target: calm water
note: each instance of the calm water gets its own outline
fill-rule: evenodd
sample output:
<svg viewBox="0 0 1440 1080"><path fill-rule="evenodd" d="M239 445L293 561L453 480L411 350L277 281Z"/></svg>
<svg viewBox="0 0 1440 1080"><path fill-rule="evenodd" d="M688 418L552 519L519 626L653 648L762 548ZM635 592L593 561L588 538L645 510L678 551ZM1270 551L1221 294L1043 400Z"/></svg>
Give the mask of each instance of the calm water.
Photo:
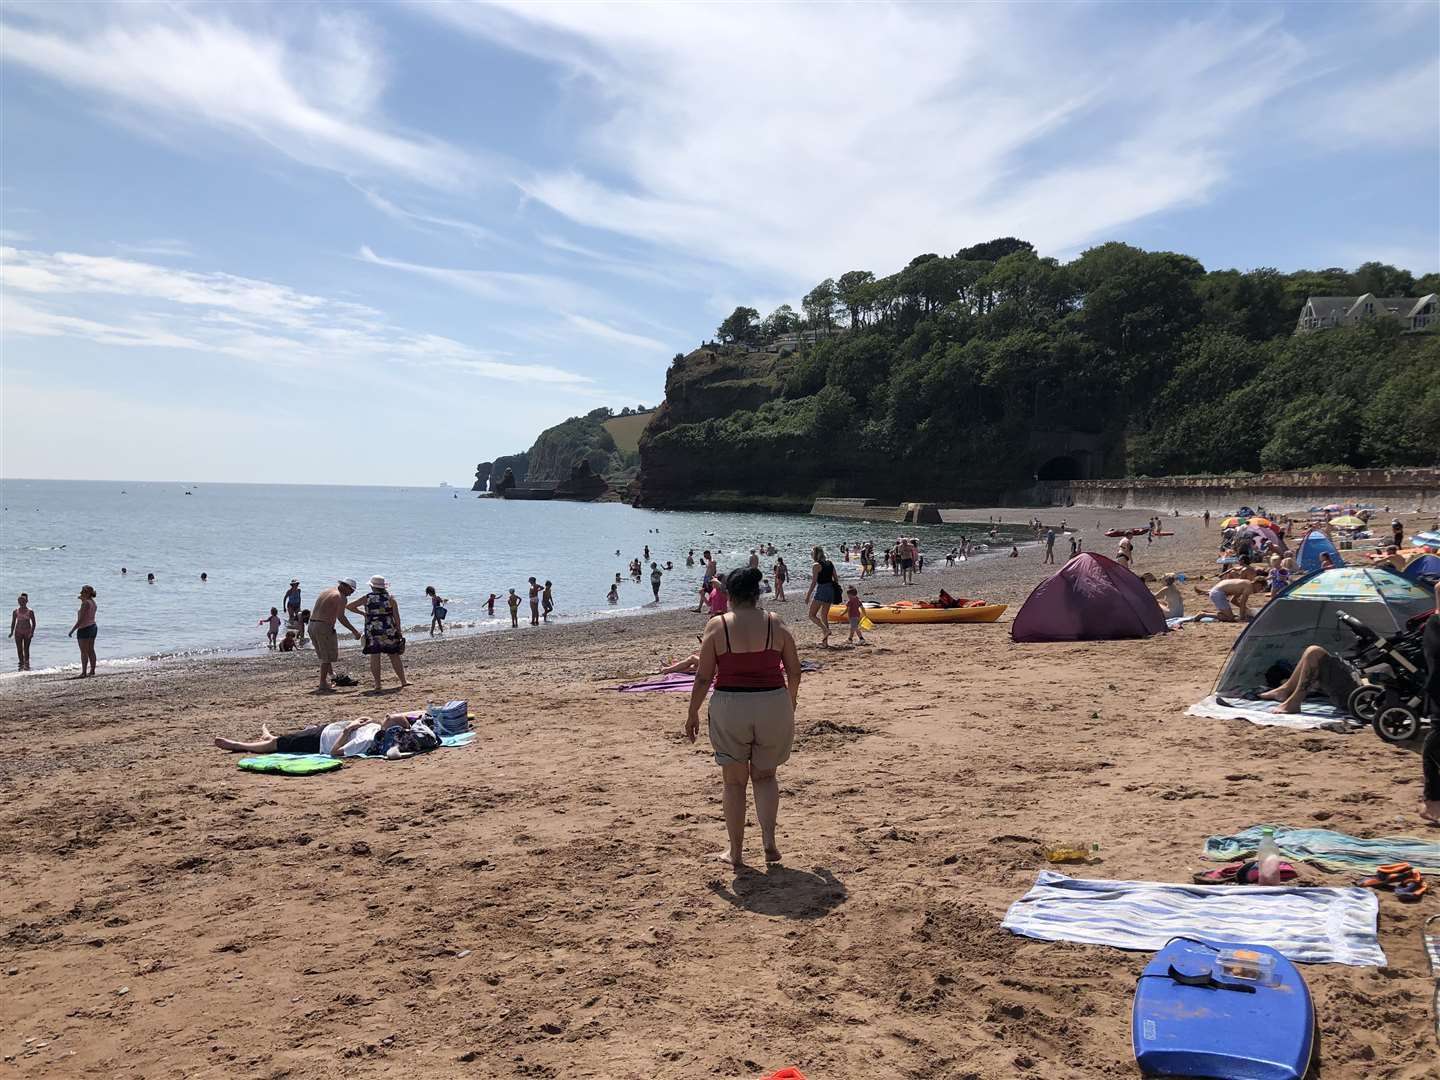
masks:
<svg viewBox="0 0 1440 1080"><path fill-rule="evenodd" d="M194 653L264 649L265 631L258 624L281 599L292 577L300 578L306 608L321 589L348 575L361 583L376 572L389 578L406 626L428 631L429 605L423 589L432 584L448 599L450 634L509 627L503 600L493 621L483 609L488 593L522 592L529 576L553 581L557 616L561 621L638 613L652 600L649 585L623 577L619 605L606 603L608 584L647 543L655 560L676 565L663 579L661 605L693 604L702 568L685 568L686 551L716 550L722 570L742 564L759 541L773 541L797 576L808 576L810 545L893 537L897 527L799 516L645 511L618 504L534 503L478 499L469 492L436 488L84 482L0 480L0 598L9 608L20 591L28 592L40 625L31 650L34 671L78 664L78 650L66 633L74 621L81 584L98 589L98 653L102 664ZM936 561L962 532L958 526L907 527ZM0 670L14 670L14 651L5 652ZM842 574L857 575L858 567L837 561Z"/></svg>

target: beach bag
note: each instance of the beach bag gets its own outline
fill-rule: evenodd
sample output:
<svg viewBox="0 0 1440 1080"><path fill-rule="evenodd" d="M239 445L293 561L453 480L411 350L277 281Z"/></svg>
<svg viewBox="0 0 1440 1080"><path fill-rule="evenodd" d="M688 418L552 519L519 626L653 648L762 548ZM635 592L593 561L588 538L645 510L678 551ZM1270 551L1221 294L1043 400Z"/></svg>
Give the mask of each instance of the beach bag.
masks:
<svg viewBox="0 0 1440 1080"><path fill-rule="evenodd" d="M442 706L426 705L425 722L440 736L456 735L469 730L468 702L464 700L453 700Z"/></svg>
<svg viewBox="0 0 1440 1080"><path fill-rule="evenodd" d="M435 608L433 613L435 618L443 620L448 616L448 609L444 606L439 606Z"/></svg>
<svg viewBox="0 0 1440 1080"><path fill-rule="evenodd" d="M437 749L440 745L440 738L422 721L416 720L407 728L397 726L386 728L371 747L368 753L386 757L389 751L394 747L401 756L427 752Z"/></svg>

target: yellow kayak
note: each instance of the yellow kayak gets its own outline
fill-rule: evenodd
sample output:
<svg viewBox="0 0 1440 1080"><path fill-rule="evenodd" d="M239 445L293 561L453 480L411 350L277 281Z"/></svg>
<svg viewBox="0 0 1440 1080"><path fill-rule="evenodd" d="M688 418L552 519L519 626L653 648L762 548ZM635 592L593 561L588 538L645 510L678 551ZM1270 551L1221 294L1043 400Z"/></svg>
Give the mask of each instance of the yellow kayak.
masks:
<svg viewBox="0 0 1440 1080"><path fill-rule="evenodd" d="M942 623L995 622L1008 606L1004 604L989 604L981 606L950 608L901 608L881 606L867 606L864 610L865 617L875 623ZM830 622L846 622L847 618L844 606L831 606L828 616Z"/></svg>

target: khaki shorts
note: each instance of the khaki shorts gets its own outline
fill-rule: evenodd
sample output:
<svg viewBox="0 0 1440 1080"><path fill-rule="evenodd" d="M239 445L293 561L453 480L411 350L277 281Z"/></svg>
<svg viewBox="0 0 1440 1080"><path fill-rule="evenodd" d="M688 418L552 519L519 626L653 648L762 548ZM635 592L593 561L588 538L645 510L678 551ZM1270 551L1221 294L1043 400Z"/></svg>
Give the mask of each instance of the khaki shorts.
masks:
<svg viewBox="0 0 1440 1080"><path fill-rule="evenodd" d="M748 763L756 769L774 769L789 759L794 735L794 715L787 689L754 692L715 691L711 698L708 728L716 762L721 765Z"/></svg>
<svg viewBox="0 0 1440 1080"><path fill-rule="evenodd" d="M339 660L338 640L334 625L312 621L309 625L309 635L317 657L321 663L335 663Z"/></svg>

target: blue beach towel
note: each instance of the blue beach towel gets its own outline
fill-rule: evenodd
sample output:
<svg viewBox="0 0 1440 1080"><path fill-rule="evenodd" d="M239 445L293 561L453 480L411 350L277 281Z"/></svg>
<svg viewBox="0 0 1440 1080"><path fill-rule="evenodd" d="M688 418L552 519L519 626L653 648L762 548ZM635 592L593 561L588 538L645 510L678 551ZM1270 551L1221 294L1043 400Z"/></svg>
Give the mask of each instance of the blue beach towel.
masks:
<svg viewBox="0 0 1440 1080"><path fill-rule="evenodd" d="M468 731L459 734L442 736L440 740L442 748L453 748L467 746L476 736L476 732L472 731Z"/></svg>
<svg viewBox="0 0 1440 1080"><path fill-rule="evenodd" d="M1330 870L1372 873L1377 866L1406 861L1422 873L1440 874L1440 844L1412 837L1397 836L1368 839L1354 837L1343 833L1317 829L1298 829L1275 825L1275 838L1281 852L1292 860L1310 862ZM1233 836L1213 836L1205 839L1204 856L1208 859L1225 862L1234 862L1254 854L1260 841L1262 826L1255 826Z"/></svg>
<svg viewBox="0 0 1440 1080"><path fill-rule="evenodd" d="M1008 909L1001 926L1015 934L1048 941L1061 940L1147 951L1157 950L1176 936L1266 944L1294 962L1378 966L1387 963L1377 937L1378 898L1373 891L1361 888L1252 887L1183 885L1157 882L1073 879L1051 871L1041 871L1034 886Z"/></svg>

